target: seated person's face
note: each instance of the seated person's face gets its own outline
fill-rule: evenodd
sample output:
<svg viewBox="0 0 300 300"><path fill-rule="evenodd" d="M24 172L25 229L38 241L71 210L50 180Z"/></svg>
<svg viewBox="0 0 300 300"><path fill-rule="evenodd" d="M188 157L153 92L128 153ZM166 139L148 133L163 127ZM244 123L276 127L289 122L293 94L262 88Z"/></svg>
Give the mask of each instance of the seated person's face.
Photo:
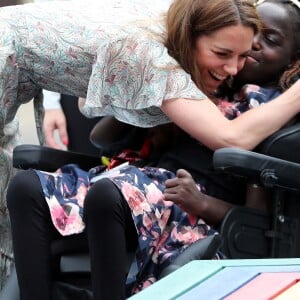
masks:
<svg viewBox="0 0 300 300"><path fill-rule="evenodd" d="M262 31L254 37L252 50L246 61L243 69L236 77L236 81L244 84L247 83L262 85L277 86L278 81L283 72L292 61L294 53L294 43L293 26L290 21L288 12L284 5L265 2L258 6L257 9L262 21Z"/></svg>
<svg viewBox="0 0 300 300"><path fill-rule="evenodd" d="M247 55L250 51L254 35L254 32L252 28L241 25L237 25L233 26L228 26L218 30L210 34L199 36L196 40L194 53L201 77L203 90L206 94L210 94L216 90L224 80L230 76L236 75L239 70L241 70L245 62Z"/></svg>

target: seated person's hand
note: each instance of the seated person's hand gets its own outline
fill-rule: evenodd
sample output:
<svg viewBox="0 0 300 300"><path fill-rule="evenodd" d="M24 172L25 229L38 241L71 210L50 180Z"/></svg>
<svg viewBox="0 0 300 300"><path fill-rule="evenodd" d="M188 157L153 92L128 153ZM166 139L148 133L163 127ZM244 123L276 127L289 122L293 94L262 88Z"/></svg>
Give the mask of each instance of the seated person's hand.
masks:
<svg viewBox="0 0 300 300"><path fill-rule="evenodd" d="M190 173L183 169L179 169L176 174L176 178L166 180L165 185L166 187L164 192L165 200L167 201L171 201L178 205L182 210L188 213L200 216L203 211L206 201L204 195L200 190L198 185L195 182Z"/></svg>
<svg viewBox="0 0 300 300"><path fill-rule="evenodd" d="M49 110L45 110L45 114L43 126L44 128L46 145L53 148L58 149L63 149L65 148L63 147L68 145L68 137L66 125L66 119L64 114L62 110L60 109L47 109ZM58 135L61 142L61 144L59 144L55 138L55 130L58 130Z"/></svg>

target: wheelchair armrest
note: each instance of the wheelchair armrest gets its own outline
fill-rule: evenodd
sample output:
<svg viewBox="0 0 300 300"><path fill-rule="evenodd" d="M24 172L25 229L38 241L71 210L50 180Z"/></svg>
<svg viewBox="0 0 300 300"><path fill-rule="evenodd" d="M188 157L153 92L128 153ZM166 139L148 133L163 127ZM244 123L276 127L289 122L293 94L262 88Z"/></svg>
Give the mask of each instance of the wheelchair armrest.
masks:
<svg viewBox="0 0 300 300"><path fill-rule="evenodd" d="M266 186L273 186L282 187L286 189L290 189L298 192L300 188L300 179L299 175L300 169L300 164L281 159L250 151L234 148L223 148L215 151L213 158L213 165L216 170L226 172L247 178L254 182L260 183Z"/></svg>
<svg viewBox="0 0 300 300"><path fill-rule="evenodd" d="M15 147L13 151L13 167L21 169L26 169L33 168L51 172L55 171L63 165L67 164L72 163L78 164L81 168L87 170L97 165L100 165L101 163L100 157L96 156L92 156L80 153L55 149L48 147L37 145L31 145L23 144Z"/></svg>
<svg viewBox="0 0 300 300"><path fill-rule="evenodd" d="M256 147L255 151L263 154L297 163L300 163L300 122L299 122L291 126L283 128L279 130L266 139L260 144Z"/></svg>

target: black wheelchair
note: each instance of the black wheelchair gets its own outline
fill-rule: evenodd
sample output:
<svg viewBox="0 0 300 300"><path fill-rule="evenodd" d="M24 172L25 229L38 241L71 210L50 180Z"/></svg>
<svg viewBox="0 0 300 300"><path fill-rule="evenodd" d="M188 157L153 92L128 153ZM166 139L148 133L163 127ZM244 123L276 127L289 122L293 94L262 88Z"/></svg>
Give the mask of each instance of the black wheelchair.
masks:
<svg viewBox="0 0 300 300"><path fill-rule="evenodd" d="M300 123L280 130L267 139L253 151L248 151L232 148L226 148L215 151L213 158L213 164L216 172L225 172L246 178L252 184L258 185L267 189L271 195L270 209L266 211L245 207L235 207L228 212L221 225L220 236L213 236L200 241L189 248L161 273L161 278L192 260L197 259L210 259L220 248L228 258L269 258L300 257L300 231L299 222L300 203L298 199L300 192L300 135ZM66 243L63 239L53 242L52 253L59 257L60 271L58 275L57 287L60 291L58 300L69 299L74 291L77 296L71 299L92 299L90 288L90 266L88 253L74 250L79 248L71 242ZM85 170L99 164L99 157L93 157L78 153L62 151L36 145L21 145L14 148L13 159L14 167L21 169L34 168L50 171L54 171L63 164L70 163L76 163ZM19 296L15 271L13 270L8 282L0 294L0 299L7 300L18 300ZM133 253L128 253L128 266L130 266Z"/></svg>

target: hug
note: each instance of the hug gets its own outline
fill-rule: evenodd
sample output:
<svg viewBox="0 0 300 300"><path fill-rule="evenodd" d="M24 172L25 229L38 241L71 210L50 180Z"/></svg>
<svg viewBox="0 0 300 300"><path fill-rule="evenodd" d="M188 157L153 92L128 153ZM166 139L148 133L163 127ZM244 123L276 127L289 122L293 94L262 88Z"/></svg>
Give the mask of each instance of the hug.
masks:
<svg viewBox="0 0 300 300"><path fill-rule="evenodd" d="M0 9L1 79L1 152L3 168L10 169L10 152L16 144L15 135L7 128L13 128L15 113L20 105L34 98L39 100L41 88L81 97L80 108L88 116L112 116L120 122L146 128L174 125L189 147L195 149L206 148L209 154L222 147L236 147L251 150L267 137L291 121L300 111L299 52L299 7L292 1L261 0L256 7L251 1L233 0L220 1L174 0L167 11L150 10L138 3L123 4L117 1L105 1L86 7L75 2L70 11L64 3L32 5ZM54 235L85 234L91 255L92 277L94 299L124 299L126 280L124 257L127 247L136 248L139 271L132 293L137 292L156 280L161 264L166 265L193 243L209 235L217 234L215 227L239 197L232 181L229 195L225 195L218 190L226 184L226 178L219 178L215 187L211 178L203 178L204 163L196 159L197 170L190 170L183 159L176 164L158 160L155 166L129 166L107 173L105 177L91 184L89 176L76 167L70 171L47 174L37 170L19 172L9 184L7 199L12 228L14 255L22 299L51 299L52 267L49 263L49 244ZM71 189L63 181L76 173L80 173L81 185L74 184L84 193L84 202L78 191L68 199L64 188ZM2 196L6 194L7 182L14 171L1 175ZM35 268L29 267L26 253L34 250ZM61 222L55 215L56 209L61 210L68 226L60 227ZM187 150L173 148L180 145L176 144L164 151L189 155ZM110 268L110 274L104 273L110 256L119 268ZM181 189L186 183L193 188ZM189 239L184 238L183 232L188 232ZM222 258L222 253L216 253L216 258Z"/></svg>

